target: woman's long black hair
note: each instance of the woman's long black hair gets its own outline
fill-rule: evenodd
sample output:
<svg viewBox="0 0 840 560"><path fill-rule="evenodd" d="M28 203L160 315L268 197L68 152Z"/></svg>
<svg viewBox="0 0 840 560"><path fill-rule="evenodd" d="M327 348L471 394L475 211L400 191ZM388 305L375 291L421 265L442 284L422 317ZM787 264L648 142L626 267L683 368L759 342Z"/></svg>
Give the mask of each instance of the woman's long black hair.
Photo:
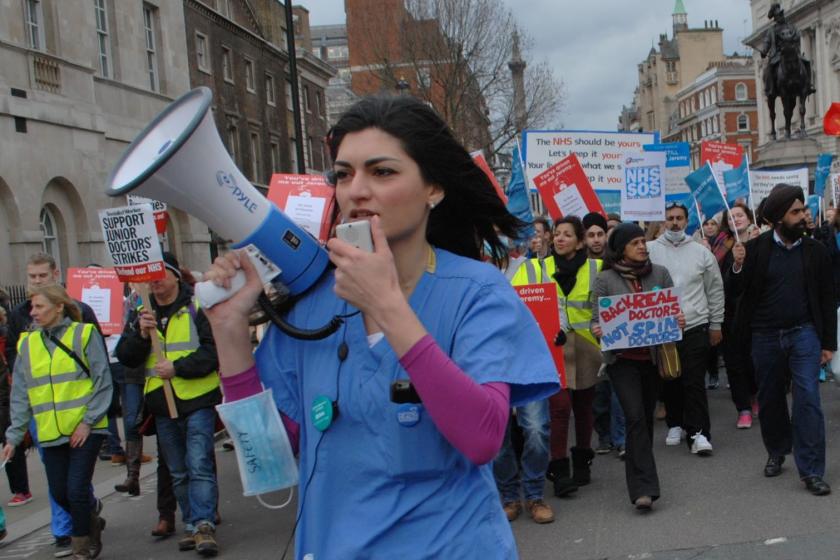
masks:
<svg viewBox="0 0 840 560"><path fill-rule="evenodd" d="M426 238L432 245L469 258L480 259L482 245L485 240L491 248L491 256L498 265L507 261L507 248L499 239L499 233L518 239L526 224L508 212L485 173L476 165L470 155L456 139L447 125L431 107L414 97L377 95L362 99L344 113L329 132L326 139L332 160L335 161L339 147L345 135L371 128L382 130L400 141L404 150L418 165L423 179L426 183L438 185L444 192L444 199L431 211Z"/></svg>

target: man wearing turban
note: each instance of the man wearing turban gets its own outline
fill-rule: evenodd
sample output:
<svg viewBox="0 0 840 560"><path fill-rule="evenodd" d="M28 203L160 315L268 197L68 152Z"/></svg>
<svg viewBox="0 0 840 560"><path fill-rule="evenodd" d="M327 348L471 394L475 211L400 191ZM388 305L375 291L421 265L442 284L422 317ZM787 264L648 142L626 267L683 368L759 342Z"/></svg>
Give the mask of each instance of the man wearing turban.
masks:
<svg viewBox="0 0 840 560"><path fill-rule="evenodd" d="M773 228L744 245L738 243L732 250L734 265L725 274L733 293L741 296L735 318L736 334L744 348L750 345L758 384L758 400L762 437L768 453L764 474L769 478L781 474L786 455L793 454L799 476L813 495L830 494L830 486L823 480L825 473L825 424L820 402L819 383L819 367L830 360L837 346L837 323L830 257L824 246L805 236L804 194L801 188L779 183L761 205L760 218ZM789 383L792 387L792 411L788 409L786 394Z"/></svg>

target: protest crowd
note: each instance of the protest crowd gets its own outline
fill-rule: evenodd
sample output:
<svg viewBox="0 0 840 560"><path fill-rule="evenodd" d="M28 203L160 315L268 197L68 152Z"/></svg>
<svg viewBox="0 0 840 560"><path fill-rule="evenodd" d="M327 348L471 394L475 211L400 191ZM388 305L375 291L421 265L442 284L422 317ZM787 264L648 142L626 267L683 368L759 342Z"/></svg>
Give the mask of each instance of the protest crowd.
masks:
<svg viewBox="0 0 840 560"><path fill-rule="evenodd" d="M121 332L104 333L92 308L62 286L60 271L48 253L32 254L26 266L29 297L14 307L0 299L0 423L6 437L2 455L11 493L7 507L24 507L33 499L27 476L26 450L38 449L47 476L57 557L95 558L102 553L107 514L90 484L98 461L125 466L126 478L115 490L137 496L141 464L157 459L157 519L147 520L153 537L175 537L177 549L215 557L224 543L214 441L223 428L216 406L254 406L264 394L271 414L249 418L266 424L253 437L272 446L278 431L298 461L298 513L293 532L296 558L419 557L508 558L517 556L510 524L523 516L545 525L562 516L554 499L587 492L602 456L624 461L628 507L648 514L662 495L679 490L660 484L655 453L660 446L682 446L699 461L714 460L715 431L724 425L760 430L767 457L754 458L756 476L794 475L811 495L826 496L826 436L819 391L837 348L837 310L840 303L840 215L830 210L823 216L807 215L803 189L778 183L756 207L739 197L712 215L698 215L691 198L661 203L663 220L635 222L601 210L524 221L510 214L489 180L430 107L408 97L373 97L360 101L339 120L326 139L334 166L328 177L342 218L370 221L373 253L333 236L326 244L333 267L311 289L280 311L288 322L310 328L339 316L344 323L323 340L298 340L275 326L254 330L249 321L263 285L251 261L235 250L220 256L204 274L189 272L171 252L161 253L165 275L144 285L124 284ZM228 300L206 309L192 291L198 278L226 288L242 272L246 284ZM733 405L731 417L711 418L706 392L728 385ZM668 426L662 441L653 440L657 420ZM156 450L143 449L143 435L156 437ZM250 443L236 437L225 443L231 450Z"/></svg>

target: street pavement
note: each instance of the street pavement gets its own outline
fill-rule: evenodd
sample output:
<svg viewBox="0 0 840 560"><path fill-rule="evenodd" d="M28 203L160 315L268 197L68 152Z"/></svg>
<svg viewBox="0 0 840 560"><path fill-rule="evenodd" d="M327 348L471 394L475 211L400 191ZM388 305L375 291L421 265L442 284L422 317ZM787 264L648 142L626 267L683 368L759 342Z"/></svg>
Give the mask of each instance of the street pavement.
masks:
<svg viewBox="0 0 840 560"><path fill-rule="evenodd" d="M597 456L593 465L593 482L568 499L547 498L558 518L552 525L534 524L525 514L512 524L522 559L609 560L755 560L840 559L840 539L836 521L840 507L840 386L832 382L821 385L828 443L827 481L835 484L835 494L817 498L804 491L790 456L780 477L769 479L762 476L765 455L757 422L751 430L735 430L736 417L723 376L721 389L710 391L714 456L706 458L691 455L686 446L666 447L664 443L665 423L656 422L655 451L663 494L650 514L639 514L630 504L624 480L623 463L613 455ZM106 504L103 514L108 523L104 536L105 547L101 559L183 559L197 557L196 553L177 551L176 537L160 540L148 534L156 521L154 462L143 466L142 494L134 499L114 492L112 486L123 478L125 470L100 461L94 479L96 491ZM223 558L279 559L293 529L295 501L281 511L268 511L253 498L243 498L234 454L218 451L220 481L220 509L223 521L216 532ZM45 482L38 456L32 453L28 459L34 501L24 507L6 508L9 535L0 548L0 559L48 559L54 557ZM271 503L285 502L285 492L265 498ZM147 439L147 449L154 451L154 439Z"/></svg>

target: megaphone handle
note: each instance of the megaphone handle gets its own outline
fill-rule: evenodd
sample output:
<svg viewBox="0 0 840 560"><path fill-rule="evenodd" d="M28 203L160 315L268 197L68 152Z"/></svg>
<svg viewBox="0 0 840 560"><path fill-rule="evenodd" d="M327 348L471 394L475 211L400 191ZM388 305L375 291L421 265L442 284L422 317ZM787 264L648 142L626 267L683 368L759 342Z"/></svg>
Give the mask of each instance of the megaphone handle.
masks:
<svg viewBox="0 0 840 560"><path fill-rule="evenodd" d="M205 281L197 283L194 288L194 293L201 306L207 309L230 298L246 284L246 275L240 269L230 281L230 288L226 289L216 285L211 281ZM280 269L270 261L255 250L251 250L249 245L247 255L254 266L263 284L268 283L281 273Z"/></svg>
<svg viewBox="0 0 840 560"><path fill-rule="evenodd" d="M170 418L174 419L178 418L178 414L171 383L169 379L163 379L162 382L165 399ZM148 283L138 283L137 287L143 307L153 312L149 297ZM166 359L158 337L156 334L150 337L152 345L152 350L158 363Z"/></svg>

